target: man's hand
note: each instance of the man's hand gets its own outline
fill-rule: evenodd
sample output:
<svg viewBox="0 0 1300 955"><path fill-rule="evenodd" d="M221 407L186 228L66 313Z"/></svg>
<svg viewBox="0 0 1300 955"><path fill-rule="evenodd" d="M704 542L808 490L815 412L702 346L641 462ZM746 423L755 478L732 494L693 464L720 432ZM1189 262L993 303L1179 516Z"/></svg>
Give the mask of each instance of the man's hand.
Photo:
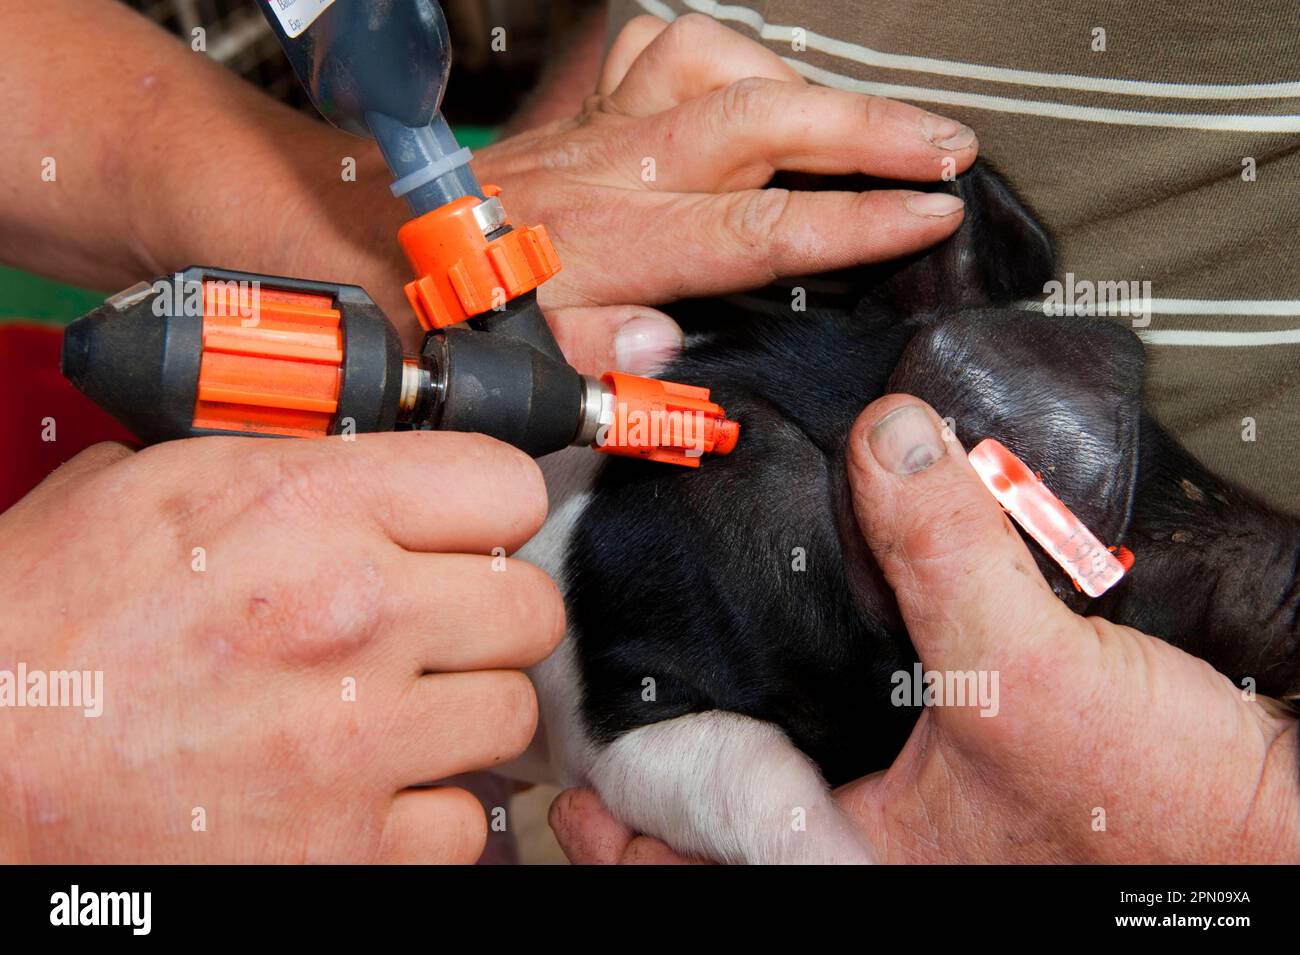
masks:
<svg viewBox="0 0 1300 955"><path fill-rule="evenodd" d="M507 760L526 748L535 726L536 702L529 680L515 669L542 660L563 634L563 604L553 583L535 567L503 557L535 532L545 516L546 495L537 466L520 452L490 439L462 434L416 432L301 441L206 438L162 445L134 454L117 445L98 445L70 461L0 519L0 670L103 671L102 716L86 716L82 708L0 708L0 858L29 862L261 861L475 861L485 842L485 815L474 797L455 788L410 788Z"/></svg>
<svg viewBox="0 0 1300 955"><path fill-rule="evenodd" d="M775 171L839 174L862 173L900 180L932 181L970 166L979 146L971 129L913 106L809 85L775 53L704 16L688 15L669 24L645 15L625 26L607 57L597 89L580 116L520 134L480 152L474 164L480 179L502 185L504 202L517 222L545 224L556 244L565 270L540 290L566 351L581 366L603 356L589 355L578 340L590 332L592 314L583 307L658 303L761 286L780 276L797 276L898 257L926 247L950 235L960 224L963 204L953 196L904 190L853 192L795 192L765 187ZM675 346L673 331L662 330L665 346Z"/></svg>
<svg viewBox="0 0 1300 955"><path fill-rule="evenodd" d="M902 753L889 770L848 785L836 794L841 804L862 826L882 859L893 862L1163 862L1296 861L1300 856L1300 778L1297 774L1297 723L1275 706L1244 699L1242 691L1204 662L1154 638L1104 620L1073 615L1054 597L1017 532L979 481L958 442L943 440L944 424L928 406L908 396L887 396L862 414L850 438L849 467L859 524L897 598L914 644L927 670L997 672L999 693L996 716L982 716L979 707L927 707ZM565 793L551 812L561 841L578 861L664 860L665 849L637 839L601 811L590 793Z"/></svg>

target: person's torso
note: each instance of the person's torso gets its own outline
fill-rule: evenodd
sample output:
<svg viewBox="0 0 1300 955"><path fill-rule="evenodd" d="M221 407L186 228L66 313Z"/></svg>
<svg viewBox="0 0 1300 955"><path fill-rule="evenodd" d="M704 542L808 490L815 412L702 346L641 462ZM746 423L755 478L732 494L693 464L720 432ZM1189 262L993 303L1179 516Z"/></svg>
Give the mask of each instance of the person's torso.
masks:
<svg viewBox="0 0 1300 955"><path fill-rule="evenodd" d="M1025 199L1056 239L1062 288L1055 300L1082 313L1116 314L1115 320L1131 322L1148 347L1147 403L1155 415L1207 466L1280 508L1300 514L1300 80L1300 34L1294 0L1266 0L1245 6L1209 2L1062 3L1009 0L996 4L940 0L869 3L864 0L753 0L723 4L700 0L612 0L611 29L642 12L665 17L700 11L768 45L812 82L904 100L967 123L979 133L981 152Z"/></svg>

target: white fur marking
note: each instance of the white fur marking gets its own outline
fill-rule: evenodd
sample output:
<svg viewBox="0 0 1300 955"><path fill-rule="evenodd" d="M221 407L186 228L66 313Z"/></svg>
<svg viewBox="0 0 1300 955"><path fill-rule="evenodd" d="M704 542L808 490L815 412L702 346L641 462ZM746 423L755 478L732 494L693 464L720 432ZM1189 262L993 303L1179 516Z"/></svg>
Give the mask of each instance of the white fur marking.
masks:
<svg viewBox="0 0 1300 955"><path fill-rule="evenodd" d="M865 839L834 802L816 767L776 726L734 713L710 711L648 725L629 732L599 752L590 771L593 784L611 813L638 831L659 838L682 853L725 862L760 864L791 863L817 864L874 862L874 857Z"/></svg>

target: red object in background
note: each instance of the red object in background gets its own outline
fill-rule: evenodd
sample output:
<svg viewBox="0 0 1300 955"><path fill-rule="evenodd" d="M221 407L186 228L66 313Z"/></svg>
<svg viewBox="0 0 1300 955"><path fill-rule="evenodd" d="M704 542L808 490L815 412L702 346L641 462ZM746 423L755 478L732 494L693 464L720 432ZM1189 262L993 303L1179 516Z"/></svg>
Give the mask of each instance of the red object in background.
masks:
<svg viewBox="0 0 1300 955"><path fill-rule="evenodd" d="M9 508L60 465L90 445L113 439L137 446L138 442L126 429L80 393L59 372L62 332L56 328L36 324L8 323L0 326L0 453L5 463L0 469L0 512ZM53 419L55 441L42 440L46 430L45 419Z"/></svg>

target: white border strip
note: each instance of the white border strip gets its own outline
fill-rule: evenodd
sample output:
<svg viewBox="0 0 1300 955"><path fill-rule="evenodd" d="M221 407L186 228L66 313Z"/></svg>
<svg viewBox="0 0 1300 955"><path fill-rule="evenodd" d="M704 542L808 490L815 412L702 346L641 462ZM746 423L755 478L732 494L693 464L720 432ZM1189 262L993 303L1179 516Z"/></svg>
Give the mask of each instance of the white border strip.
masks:
<svg viewBox="0 0 1300 955"><path fill-rule="evenodd" d="M916 56L887 53L861 45L817 34L805 28L803 38L809 49L868 66L1027 86L1141 96L1224 100L1300 97L1300 82L1253 84L1187 84L1131 80L1022 70ZM762 39L788 43L793 40L795 27L767 23L756 10L709 0L681 0L686 7L717 19L741 23L749 27ZM664 19L674 19L675 12L660 0L638 0L642 8Z"/></svg>

